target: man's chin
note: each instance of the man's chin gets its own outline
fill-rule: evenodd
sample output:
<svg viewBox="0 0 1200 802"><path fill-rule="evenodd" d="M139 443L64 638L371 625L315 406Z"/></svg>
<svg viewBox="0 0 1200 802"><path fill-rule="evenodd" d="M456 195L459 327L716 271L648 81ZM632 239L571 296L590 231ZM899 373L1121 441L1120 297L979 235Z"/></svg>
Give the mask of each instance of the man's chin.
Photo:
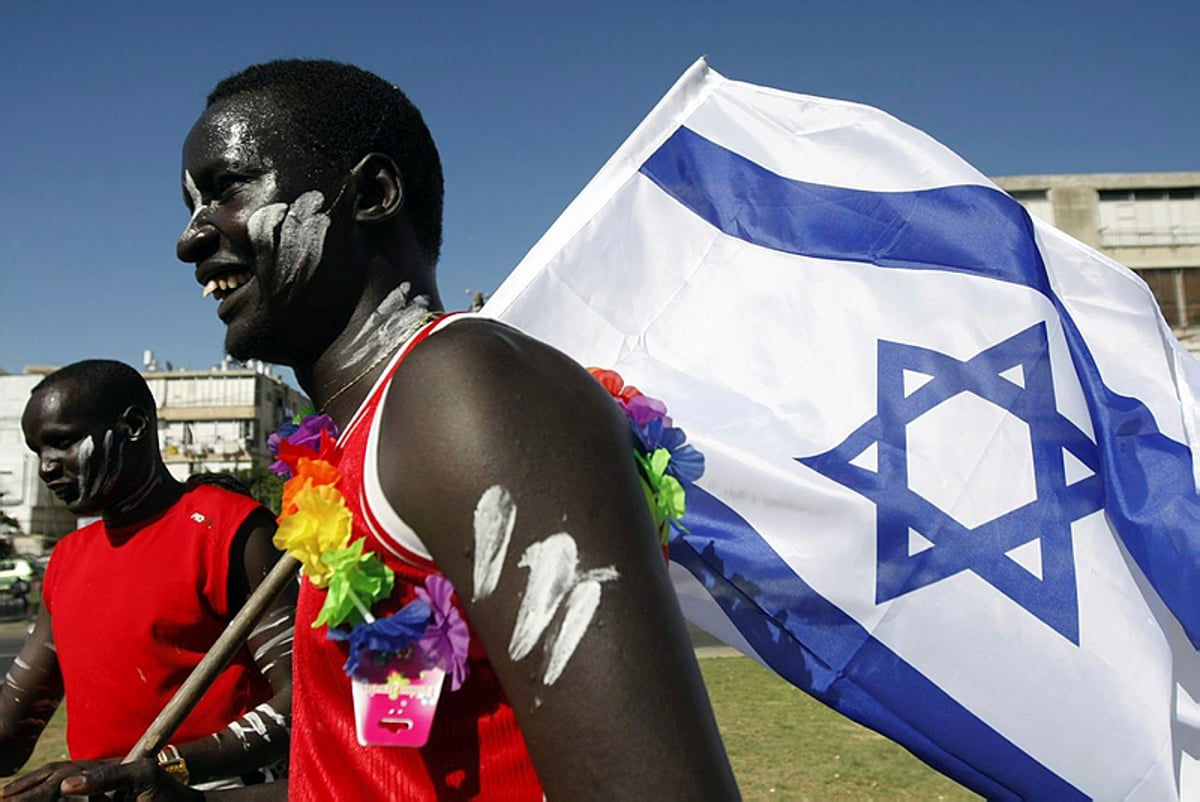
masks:
<svg viewBox="0 0 1200 802"><path fill-rule="evenodd" d="M85 497L66 502L67 509L77 517L90 517L100 515L102 511L102 505L95 499Z"/></svg>
<svg viewBox="0 0 1200 802"><path fill-rule="evenodd" d="M273 347L271 342L263 333L254 331L240 331L231 326L226 332L225 345L226 353L235 359L244 363L252 359L257 359L278 364L285 361L279 358L278 349Z"/></svg>

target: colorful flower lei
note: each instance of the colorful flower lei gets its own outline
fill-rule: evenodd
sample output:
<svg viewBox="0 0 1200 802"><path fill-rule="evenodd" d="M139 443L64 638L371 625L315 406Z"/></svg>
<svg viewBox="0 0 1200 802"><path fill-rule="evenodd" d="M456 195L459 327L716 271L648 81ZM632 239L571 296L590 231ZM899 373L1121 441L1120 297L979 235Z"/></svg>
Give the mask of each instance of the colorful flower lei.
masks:
<svg viewBox="0 0 1200 802"><path fill-rule="evenodd" d="M369 682L388 659L415 649L450 676L452 691L461 687L468 674L469 628L453 602L454 586L443 575L429 575L423 588L415 588L416 598L391 615L376 619L370 608L393 593L394 573L374 553L364 551L364 538L351 541L353 515L339 489L337 427L330 415L298 413L267 441L275 461L269 469L286 478L274 544L301 562L303 573L315 587L328 589L325 601L312 627L328 626L328 639L348 643L348 657L344 669L349 676ZM665 549L672 529L687 531L680 522L686 511L686 491L704 472L704 458L669 417L664 403L625 383L616 371L589 367L589 371L621 406L634 435L634 454L643 488L662 544Z"/></svg>
<svg viewBox="0 0 1200 802"><path fill-rule="evenodd" d="M635 457L643 487L662 545L666 548L672 528L686 532L681 522L686 510L686 490L704 473L704 456L687 442L683 429L674 426L663 401L644 394L634 386L625 384L622 377L615 371L592 367L589 371L610 394L622 409L635 437Z"/></svg>
<svg viewBox="0 0 1200 802"><path fill-rule="evenodd" d="M364 538L351 541L353 515L337 485L342 475L335 466L339 455L336 424L329 415L300 413L267 440L275 461L269 469L287 479L274 543L301 562L303 573L315 587L327 589L326 599L312 627L328 626L328 639L349 644L345 672L353 678L371 681L377 669L391 658L416 649L450 676L452 692L460 687L468 675L469 628L453 603L454 588L447 578L432 574L416 592L417 597L391 616L376 618L370 610L375 604L391 596L395 575L373 552L364 552Z"/></svg>

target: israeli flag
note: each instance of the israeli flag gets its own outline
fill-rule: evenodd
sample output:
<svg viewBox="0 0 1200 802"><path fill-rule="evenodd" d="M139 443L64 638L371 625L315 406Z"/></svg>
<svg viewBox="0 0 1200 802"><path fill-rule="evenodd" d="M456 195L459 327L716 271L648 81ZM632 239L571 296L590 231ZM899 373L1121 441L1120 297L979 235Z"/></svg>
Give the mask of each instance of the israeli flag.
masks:
<svg viewBox="0 0 1200 802"><path fill-rule="evenodd" d="M876 109L726 80L700 61L685 74L496 292L485 310L555 344L584 364L611 368L660 399L708 462L671 549L673 575L688 617L838 710L897 741L934 767L989 798L1200 799L1200 506L1195 459L1200 365L1175 342L1145 284L1128 270L1031 217L985 177L931 138Z"/></svg>

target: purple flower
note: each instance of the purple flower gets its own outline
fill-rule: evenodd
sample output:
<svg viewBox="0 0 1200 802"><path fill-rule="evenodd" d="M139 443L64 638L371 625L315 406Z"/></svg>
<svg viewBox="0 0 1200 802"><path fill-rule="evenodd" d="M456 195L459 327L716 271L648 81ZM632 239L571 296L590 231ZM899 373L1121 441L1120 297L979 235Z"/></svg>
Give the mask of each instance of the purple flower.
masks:
<svg viewBox="0 0 1200 802"><path fill-rule="evenodd" d="M295 422L288 420L283 423L278 431L268 436L267 445L272 456L278 457L280 443L287 440L299 427ZM278 459L269 466L269 470L277 475L286 476L290 474L290 469L286 464Z"/></svg>
<svg viewBox="0 0 1200 802"><path fill-rule="evenodd" d="M321 452L321 431L328 431L331 439L337 440L337 427L335 421L328 415L309 414L298 423L292 420L286 421L277 432L269 436L267 443L270 453L277 459L269 467L270 471L280 476L291 477L292 467L280 457L281 444L286 444L290 446L306 448L314 452Z"/></svg>
<svg viewBox="0 0 1200 802"><path fill-rule="evenodd" d="M348 657L343 669L349 676L366 680L371 678L370 670L371 666L367 659L369 654L383 656L401 652L416 641L425 632L430 620L430 606L425 600L413 600L393 615L357 625L349 632L331 627L328 631L329 639L335 641L349 641Z"/></svg>
<svg viewBox="0 0 1200 802"><path fill-rule="evenodd" d="M637 395L623 402L623 407L627 416L638 428L643 427L656 420L662 421L664 425L670 426L672 421L666 414L666 406L661 400L644 395Z"/></svg>
<svg viewBox="0 0 1200 802"><path fill-rule="evenodd" d="M332 440L337 438L337 426L332 417L326 414L306 416L292 432L285 437L291 445L306 447L319 453L321 445L321 431L328 431Z"/></svg>
<svg viewBox="0 0 1200 802"><path fill-rule="evenodd" d="M454 587L450 581L439 575L432 575L426 579L425 588L417 588L416 593L419 598L427 602L432 610L433 621L417 643L427 657L435 662L450 675L452 692L461 687L469 672L467 659L470 640L469 628L453 603Z"/></svg>

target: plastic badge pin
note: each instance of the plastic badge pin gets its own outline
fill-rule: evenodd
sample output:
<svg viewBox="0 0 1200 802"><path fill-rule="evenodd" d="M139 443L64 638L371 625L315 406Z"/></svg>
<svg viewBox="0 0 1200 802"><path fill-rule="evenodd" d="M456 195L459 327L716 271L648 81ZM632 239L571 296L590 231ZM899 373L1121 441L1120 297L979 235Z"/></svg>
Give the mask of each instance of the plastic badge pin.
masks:
<svg viewBox="0 0 1200 802"><path fill-rule="evenodd" d="M352 689L358 742L364 746L421 747L427 742L446 673L426 659L420 651L411 647L381 667L377 675L384 681L378 682L352 680Z"/></svg>

